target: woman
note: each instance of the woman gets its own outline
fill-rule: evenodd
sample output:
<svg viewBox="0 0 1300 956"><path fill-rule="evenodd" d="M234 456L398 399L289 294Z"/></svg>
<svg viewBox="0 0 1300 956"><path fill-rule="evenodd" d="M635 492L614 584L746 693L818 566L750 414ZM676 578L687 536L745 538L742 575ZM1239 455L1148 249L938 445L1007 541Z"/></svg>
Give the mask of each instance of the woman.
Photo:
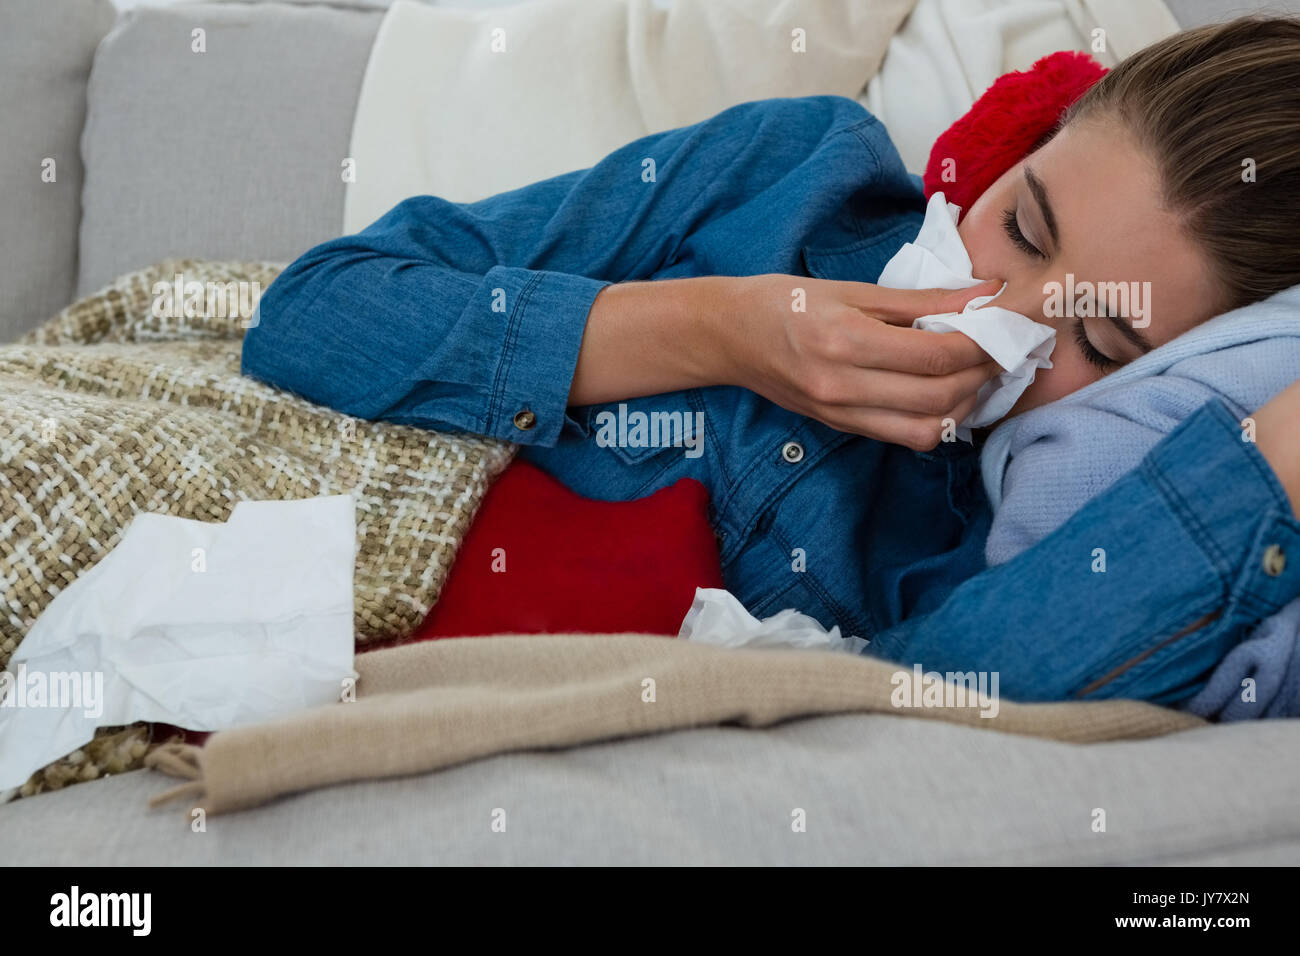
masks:
<svg viewBox="0 0 1300 956"><path fill-rule="evenodd" d="M1180 34L1134 55L1084 96L1055 136L986 191L960 225L977 274L994 281L962 292L888 290L867 284L920 225L925 202L878 122L846 98L824 97L744 103L702 124L639 139L594 166L465 206L426 196L405 201L361 234L324 243L297 260L266 293L244 346L244 372L360 417L483 434L522 443L522 454L582 494L605 499L636 498L689 476L708 486L727 585L757 615L791 606L874 641L872 650L906 662L943 656L945 635L972 628L1006 644L1001 687L1021 698L1128 692L1123 682L1096 682L1134 642L1183 625L1178 600L1190 580L1211 587L1206 563L1193 554L1163 561L1165 616L1098 639L1070 641L1087 609L1071 603L1069 580L1051 578L1069 535L1125 518L1125 505L1141 495L1195 494L1225 426L1222 406L1198 413L1160 446L1198 461L1202 472L1130 475L1046 541L1005 565L983 571L990 512L978 479L978 447L940 441L946 427L964 418L996 366L969 338L910 329L915 316L960 309L968 299L1007 284L997 303L1058 328L1053 364L1021 398L1016 414L1069 393L1218 313L1300 282L1300 207L1300 25L1288 20L1242 21ZM1045 315L1045 287L1068 276L1091 281L1150 283L1150 324ZM1078 660L1065 685L1050 666L1015 671L1017 629L1004 626L1015 599L1032 594L1040 626ZM1223 608L1205 646L1215 649L1265 613L1267 601ZM703 428L703 441L629 440L625 423L651 420ZM1255 497L1283 534L1294 518L1272 475L1237 493ZM1186 542L1181 511L1164 507L1146 530L1151 542ZM1215 584L1249 561L1253 545L1242 537L1212 566ZM1231 451L1274 463L1278 442L1261 428L1260 446ZM1237 189L1246 156L1261 170L1252 190ZM1142 691L1168 700L1173 684ZM1208 670L1204 649L1188 666ZM1279 584L1300 589L1290 573Z"/></svg>

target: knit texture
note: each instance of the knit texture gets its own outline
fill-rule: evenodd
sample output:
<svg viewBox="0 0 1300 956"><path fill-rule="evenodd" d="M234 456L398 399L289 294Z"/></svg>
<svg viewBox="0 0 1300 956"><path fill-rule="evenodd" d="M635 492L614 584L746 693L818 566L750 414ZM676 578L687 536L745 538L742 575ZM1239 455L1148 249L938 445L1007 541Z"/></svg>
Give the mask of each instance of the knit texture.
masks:
<svg viewBox="0 0 1300 956"><path fill-rule="evenodd" d="M1039 59L1028 70L1008 72L996 80L974 103L970 110L938 137L931 151L923 179L926 198L943 191L948 201L961 207L962 216L1002 174L1036 149L1056 128L1065 110L1107 72L1086 53L1062 50Z"/></svg>
<svg viewBox="0 0 1300 956"><path fill-rule="evenodd" d="M1043 539L1142 460L1168 434L1209 400L1218 399L1241 421L1300 377L1300 289L1299 285L1257 303L1220 315L1088 386L1054 402L1002 422L990 436L980 455L984 484L995 513L984 553L990 566L1006 562ZM1300 601L1298 597L1259 625L1219 663L1206 687L1188 704L1193 712L1220 720L1300 716ZM1242 701L1243 680L1255 681L1254 695Z"/></svg>
<svg viewBox="0 0 1300 956"><path fill-rule="evenodd" d="M1244 418L1300 377L1300 285L1258 303L1220 315L1091 384L1049 404L1005 420L991 433L980 454L984 485L995 514L985 549L990 566L1006 562L1050 534L1099 493L1140 463L1150 450L1208 400L1220 398L1234 414Z"/></svg>
<svg viewBox="0 0 1300 956"><path fill-rule="evenodd" d="M243 328L256 318L227 299L204 300L198 316L186 317L180 297L166 298L177 276L208 288L243 290L243 305L252 305L281 269L273 264L170 260L133 273L71 306L12 345L0 346L0 592L0 669L5 668L24 635L56 595L113 548L136 513L149 512L206 521L225 521L238 500L293 499L350 492L356 500L358 550L355 573L355 630L359 644L408 637L435 602L459 545L489 484L509 464L514 447L494 440L358 421L240 375ZM80 751L72 757L76 773L39 773L25 791L96 774L97 760ZM111 766L126 770L137 747L115 752Z"/></svg>
<svg viewBox="0 0 1300 956"><path fill-rule="evenodd" d="M348 781L422 773L498 753L528 749L565 747L596 741L719 723L761 727L799 716L845 712L894 713L1077 743L1150 737L1203 725L1199 718L1136 701L1016 704L1000 700L996 716L982 716L980 706L895 707L897 664L827 651L732 649L648 635L537 635L458 639L412 644L358 655L356 700L302 711L273 722L213 734L203 747L167 744L146 757L146 765L189 781L154 798L153 805L180 798L212 815L253 807L282 795Z"/></svg>

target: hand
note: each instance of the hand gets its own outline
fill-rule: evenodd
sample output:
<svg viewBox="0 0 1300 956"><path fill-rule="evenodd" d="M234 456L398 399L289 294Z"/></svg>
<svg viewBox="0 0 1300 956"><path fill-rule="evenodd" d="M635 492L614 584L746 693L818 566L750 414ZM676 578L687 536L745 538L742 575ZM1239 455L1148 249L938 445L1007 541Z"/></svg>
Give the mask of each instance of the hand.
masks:
<svg viewBox="0 0 1300 956"><path fill-rule="evenodd" d="M992 281L963 290L895 290L864 283L824 280L787 275L765 275L732 279L729 313L718 326L729 362L719 373L726 383L749 388L781 406L842 431L850 432L924 451L937 446L947 425L962 421L974 407L979 389L1003 369L965 335L911 329L912 322L920 316L961 311L972 297L995 294L1002 284ZM803 289L806 311L793 311L796 289Z"/></svg>

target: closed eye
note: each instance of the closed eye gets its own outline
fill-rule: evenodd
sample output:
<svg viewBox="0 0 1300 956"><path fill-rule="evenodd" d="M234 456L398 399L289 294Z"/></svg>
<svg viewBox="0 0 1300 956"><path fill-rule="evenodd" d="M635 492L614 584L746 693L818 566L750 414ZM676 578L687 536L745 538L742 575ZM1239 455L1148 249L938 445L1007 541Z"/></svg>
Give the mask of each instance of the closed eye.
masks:
<svg viewBox="0 0 1300 956"><path fill-rule="evenodd" d="M1033 244L1023 233L1018 224L1017 212L1013 207L1004 211L1002 219L1003 228L1011 242L1027 254L1040 259L1047 259L1046 254Z"/></svg>
<svg viewBox="0 0 1300 956"><path fill-rule="evenodd" d="M1105 374L1119 367L1122 363L1104 354L1093 345L1087 336L1083 320L1077 317L1073 324L1073 336L1086 361Z"/></svg>

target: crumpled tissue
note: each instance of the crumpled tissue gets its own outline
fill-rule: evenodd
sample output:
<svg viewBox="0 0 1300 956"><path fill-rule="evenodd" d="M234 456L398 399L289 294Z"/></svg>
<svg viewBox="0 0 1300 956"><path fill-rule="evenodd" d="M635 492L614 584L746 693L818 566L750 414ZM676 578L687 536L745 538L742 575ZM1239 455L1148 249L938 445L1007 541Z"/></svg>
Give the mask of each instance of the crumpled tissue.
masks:
<svg viewBox="0 0 1300 956"><path fill-rule="evenodd" d="M870 642L857 636L842 637L837 625L828 632L814 619L793 609L786 609L770 617L760 620L751 615L731 593L724 589L697 588L693 602L682 623L678 638L698 643L729 647L778 647L834 650L859 653Z"/></svg>
<svg viewBox="0 0 1300 956"><path fill-rule="evenodd" d="M1005 416L1034 379L1038 368L1052 368L1050 356L1055 344L1055 329L998 306L985 306L1004 290L993 295L973 298L960 313L924 316L915 320L912 327L940 332L961 332L973 340L1005 370L979 389L976 406L955 431L962 440L971 441L971 429L990 425ZM930 288L963 289L980 283L972 276L973 266L957 229L958 206L948 203L942 191L931 195L921 230L915 240L904 245L885 266L876 284L887 288L918 289Z"/></svg>
<svg viewBox="0 0 1300 956"><path fill-rule="evenodd" d="M21 785L34 771L90 741L96 728L142 721L169 723L190 730L215 731L267 720L286 713L339 700L345 679L354 678L353 579L356 552L355 505L351 496L339 495L292 501L239 501L224 525L153 514L136 515L117 546L54 598L16 650L6 672L0 671L0 790Z"/></svg>

